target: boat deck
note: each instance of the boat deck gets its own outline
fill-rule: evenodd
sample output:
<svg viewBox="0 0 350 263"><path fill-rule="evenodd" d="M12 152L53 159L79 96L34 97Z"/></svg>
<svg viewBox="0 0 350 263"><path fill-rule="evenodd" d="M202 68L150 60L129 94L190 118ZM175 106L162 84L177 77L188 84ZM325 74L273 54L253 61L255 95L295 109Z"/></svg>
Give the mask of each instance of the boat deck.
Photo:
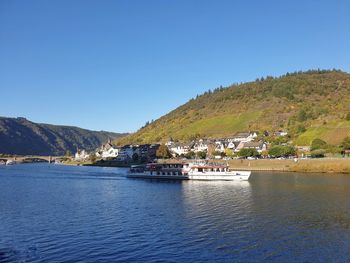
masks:
<svg viewBox="0 0 350 263"><path fill-rule="evenodd" d="M189 180L188 176L170 175L156 175L138 174L131 174L127 175L127 178L131 178L146 179L155 179L172 180Z"/></svg>

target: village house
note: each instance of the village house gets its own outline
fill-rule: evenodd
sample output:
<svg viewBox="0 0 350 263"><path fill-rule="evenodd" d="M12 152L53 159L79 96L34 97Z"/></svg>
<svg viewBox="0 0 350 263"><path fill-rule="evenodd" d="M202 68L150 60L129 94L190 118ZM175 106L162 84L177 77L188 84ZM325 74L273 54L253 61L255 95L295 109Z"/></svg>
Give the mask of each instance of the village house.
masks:
<svg viewBox="0 0 350 263"><path fill-rule="evenodd" d="M125 146L121 147L119 153L117 157L117 161L128 161L132 160L133 157L135 153L138 154L139 154L139 152L138 145L123 145Z"/></svg>
<svg viewBox="0 0 350 263"><path fill-rule="evenodd" d="M267 146L266 143L262 142L244 142L243 144L243 148L248 149L256 149L258 153L262 153L262 152L267 150Z"/></svg>
<svg viewBox="0 0 350 263"><path fill-rule="evenodd" d="M214 144L215 144L215 146L214 150L217 152L221 152L221 153L225 152L225 150L227 147L228 143L224 140L223 139L221 140L216 140Z"/></svg>
<svg viewBox="0 0 350 263"><path fill-rule="evenodd" d="M142 161L151 161L156 158L156 153L160 146L160 144L142 144L144 145L139 145L139 147L140 157Z"/></svg>
<svg viewBox="0 0 350 263"><path fill-rule="evenodd" d="M191 151L191 146L187 144L181 143L173 143L169 148L169 149L173 155L174 156L179 156L184 155Z"/></svg>
<svg viewBox="0 0 350 263"><path fill-rule="evenodd" d="M120 149L112 144L110 140L107 143L102 145L100 149L96 152L96 156L101 158L103 159L110 158L114 158L118 156Z"/></svg>
<svg viewBox="0 0 350 263"><path fill-rule="evenodd" d="M88 159L89 158L89 154L84 150L79 150L79 148L75 154L74 159L77 161L83 161Z"/></svg>
<svg viewBox="0 0 350 263"><path fill-rule="evenodd" d="M160 144L144 144L140 145L125 145L121 147L119 153L117 157L117 161L129 162L130 161L139 161L143 162L152 161L156 158L156 153L158 149L160 146Z"/></svg>
<svg viewBox="0 0 350 263"><path fill-rule="evenodd" d="M242 148L243 146L244 145L240 143L242 142L236 141L227 141L226 148L232 150L232 151L236 151L239 145L241 144Z"/></svg>
<svg viewBox="0 0 350 263"><path fill-rule="evenodd" d="M283 137L288 135L288 132L284 131L278 131L274 133L274 136L279 137Z"/></svg>
<svg viewBox="0 0 350 263"><path fill-rule="evenodd" d="M241 132L243 133L239 133L232 137L233 138L228 139L229 142L233 141L234 142L248 142L252 141L257 137L257 133L255 132Z"/></svg>
<svg viewBox="0 0 350 263"><path fill-rule="evenodd" d="M211 141L207 140L206 140L201 139L196 142L194 142L193 147L190 148L192 148L194 152L208 152L208 148L211 143Z"/></svg>
<svg viewBox="0 0 350 263"><path fill-rule="evenodd" d="M170 149L171 147L172 146L176 143L171 139L169 141L164 144Z"/></svg>

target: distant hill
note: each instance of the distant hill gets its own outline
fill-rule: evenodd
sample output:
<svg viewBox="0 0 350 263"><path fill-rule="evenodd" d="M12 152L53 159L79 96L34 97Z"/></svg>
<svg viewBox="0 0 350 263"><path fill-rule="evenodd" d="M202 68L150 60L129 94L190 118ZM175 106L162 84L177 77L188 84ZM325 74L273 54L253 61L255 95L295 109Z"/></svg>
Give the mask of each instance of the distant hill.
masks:
<svg viewBox="0 0 350 263"><path fill-rule="evenodd" d="M199 137L218 138L227 137L241 131L267 131L287 130L296 145L309 145L314 138L320 138L334 145L339 144L344 137L350 134L350 122L344 118L350 110L350 74L337 70L312 70L305 72L288 73L280 77L269 77L258 79L253 82L232 85L226 88L221 87L212 91L208 91L142 128L135 133L117 140L118 144L133 143L146 143L166 141L170 138L181 141L187 141Z"/></svg>
<svg viewBox="0 0 350 263"><path fill-rule="evenodd" d="M34 123L24 118L10 118L0 117L0 153L24 155L64 155L68 151L75 153L78 147L80 149L93 150L110 139L112 140L123 136L126 134L121 134L102 131L92 131L76 127Z"/></svg>

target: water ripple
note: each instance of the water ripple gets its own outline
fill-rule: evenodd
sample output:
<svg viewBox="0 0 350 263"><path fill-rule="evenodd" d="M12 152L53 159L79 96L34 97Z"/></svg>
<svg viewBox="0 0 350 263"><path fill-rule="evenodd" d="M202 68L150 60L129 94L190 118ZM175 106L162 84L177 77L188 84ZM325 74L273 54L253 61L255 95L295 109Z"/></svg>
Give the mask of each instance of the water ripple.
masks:
<svg viewBox="0 0 350 263"><path fill-rule="evenodd" d="M126 169L89 167L74 167L47 165L19 165L0 170L0 262L194 262L214 261L227 262L333 262L350 262L348 250L350 242L350 178L343 175L334 175L327 177L321 175L283 174L254 174L249 182L185 182L130 180L125 178Z"/></svg>

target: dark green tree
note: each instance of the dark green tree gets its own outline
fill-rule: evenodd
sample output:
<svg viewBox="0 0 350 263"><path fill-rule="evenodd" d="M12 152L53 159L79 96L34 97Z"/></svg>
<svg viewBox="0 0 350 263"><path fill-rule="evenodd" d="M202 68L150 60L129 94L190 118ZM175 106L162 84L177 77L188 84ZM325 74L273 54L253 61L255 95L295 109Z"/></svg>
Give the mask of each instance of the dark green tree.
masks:
<svg viewBox="0 0 350 263"><path fill-rule="evenodd" d="M198 153L197 151L197 157L201 159L205 159L207 155L207 153L203 151L199 151Z"/></svg>
<svg viewBox="0 0 350 263"><path fill-rule="evenodd" d="M325 157L325 153L327 152L323 149L317 149L312 151L311 152L311 157L314 158L321 158Z"/></svg>
<svg viewBox="0 0 350 263"><path fill-rule="evenodd" d="M303 122L307 120L307 115L305 110L303 109L301 109L298 114L297 119L298 121Z"/></svg>
<svg viewBox="0 0 350 263"><path fill-rule="evenodd" d="M187 153L186 152L185 157L187 159L194 159L196 155L193 151L191 151Z"/></svg>
<svg viewBox="0 0 350 263"><path fill-rule="evenodd" d="M324 149L327 148L327 143L321 139L317 138L313 140L311 144L311 151L320 149Z"/></svg>
<svg viewBox="0 0 350 263"><path fill-rule="evenodd" d="M349 150L350 148L350 137L348 136L344 138L340 146L342 150Z"/></svg>
<svg viewBox="0 0 350 263"><path fill-rule="evenodd" d="M252 148L244 148L242 149L238 152L238 156L247 158L248 157L254 157L259 156L259 154L256 149Z"/></svg>
<svg viewBox="0 0 350 263"><path fill-rule="evenodd" d="M132 156L132 160L135 162L138 162L139 160L139 155L136 153L135 152Z"/></svg>
<svg viewBox="0 0 350 263"><path fill-rule="evenodd" d="M296 153L296 151L294 147L290 146L287 146L277 145L272 147L268 150L268 154L271 156L276 157L285 157L293 155L297 154Z"/></svg>
<svg viewBox="0 0 350 263"><path fill-rule="evenodd" d="M302 133L306 131L306 130L305 126L301 125L298 125L297 130L298 133Z"/></svg>
<svg viewBox="0 0 350 263"><path fill-rule="evenodd" d="M345 119L348 121L350 121L350 112L348 112Z"/></svg>

